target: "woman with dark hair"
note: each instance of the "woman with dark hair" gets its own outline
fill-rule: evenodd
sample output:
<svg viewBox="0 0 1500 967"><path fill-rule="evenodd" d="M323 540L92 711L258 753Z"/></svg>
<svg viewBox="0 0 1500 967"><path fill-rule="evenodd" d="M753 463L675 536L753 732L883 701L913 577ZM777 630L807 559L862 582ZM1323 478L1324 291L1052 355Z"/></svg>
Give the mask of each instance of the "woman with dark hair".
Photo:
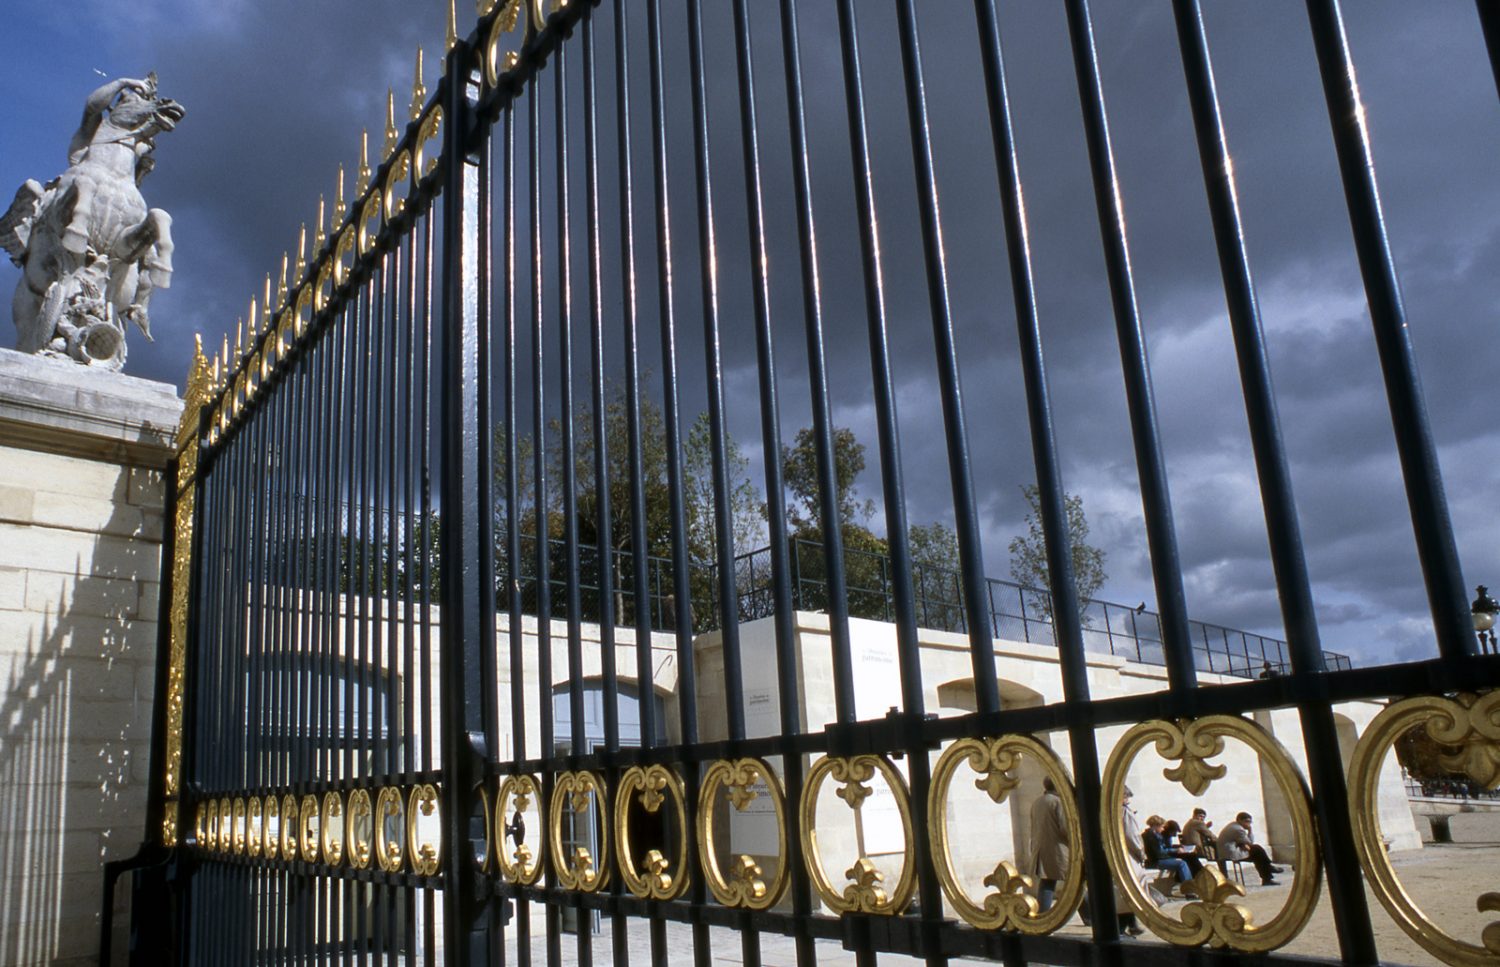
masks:
<svg viewBox="0 0 1500 967"><path fill-rule="evenodd" d="M1167 854L1180 860L1186 864L1191 878L1195 878L1202 868L1202 860L1197 854L1196 847L1182 845L1179 838L1181 832L1179 824L1174 820L1168 820L1163 825L1160 833L1162 848Z"/></svg>
<svg viewBox="0 0 1500 967"><path fill-rule="evenodd" d="M1142 835L1145 858L1145 866L1149 869L1155 869L1172 872L1179 882L1186 882L1192 878L1187 862L1168 853L1161 834L1166 822L1160 815L1150 815L1146 821L1146 829Z"/></svg>

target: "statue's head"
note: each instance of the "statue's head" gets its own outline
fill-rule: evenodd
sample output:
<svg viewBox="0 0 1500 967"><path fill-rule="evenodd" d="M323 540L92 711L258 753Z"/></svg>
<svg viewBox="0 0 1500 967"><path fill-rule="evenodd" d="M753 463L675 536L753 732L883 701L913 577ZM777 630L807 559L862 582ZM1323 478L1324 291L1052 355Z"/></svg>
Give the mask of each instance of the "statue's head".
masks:
<svg viewBox="0 0 1500 967"><path fill-rule="evenodd" d="M185 114L185 109L174 101L160 96L157 91L156 76L154 72L148 75L144 93L128 87L124 90L109 111L110 123L120 129L148 137L160 131L172 131Z"/></svg>

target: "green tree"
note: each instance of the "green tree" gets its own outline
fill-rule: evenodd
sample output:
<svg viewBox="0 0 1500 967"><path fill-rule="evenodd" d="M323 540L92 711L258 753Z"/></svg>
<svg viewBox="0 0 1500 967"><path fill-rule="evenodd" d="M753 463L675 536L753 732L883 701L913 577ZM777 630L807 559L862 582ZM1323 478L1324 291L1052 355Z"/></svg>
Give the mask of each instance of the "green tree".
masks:
<svg viewBox="0 0 1500 967"><path fill-rule="evenodd" d="M822 521L821 488L819 481L815 432L810 426L798 430L794 446L782 446L783 479L793 498L788 508L788 520L794 532L809 531ZM856 479L866 466L865 454L866 448L848 427L834 427L832 443L838 523L847 530L850 525L862 526L874 511L873 501L859 499L855 494Z"/></svg>
<svg viewBox="0 0 1500 967"><path fill-rule="evenodd" d="M916 600L918 622L924 627L955 631L964 630L964 620L958 539L954 530L941 521L925 525L911 525L908 530L908 542L913 571L913 589Z"/></svg>
<svg viewBox="0 0 1500 967"><path fill-rule="evenodd" d="M1053 613L1050 576L1039 507L1040 493L1036 485L1025 485L1021 489L1028 506L1025 522L1026 533L1017 536L1009 543L1011 576L1019 583L1037 591L1029 595L1029 599L1042 620L1051 621ZM1071 557L1076 587L1081 605L1090 600L1107 579L1104 551L1088 543L1089 526L1081 497L1064 493L1064 502L1069 532Z"/></svg>
<svg viewBox="0 0 1500 967"><path fill-rule="evenodd" d="M611 514L609 533L600 534L593 409L582 401L573 412L573 453L564 453L560 419L548 422L546 443L548 559L553 576L563 568L563 467L571 459L582 579L585 584L597 584L599 566L610 566L615 592L615 621L633 622L633 609L627 607L634 585L633 504L631 495L628 403L622 388L614 385L606 399L603 420L607 448L606 485ZM712 567L717 560L710 424L706 413L698 415L683 442L683 480L691 590L696 625L716 624ZM655 572L647 576L652 589L670 594L671 521L666 424L662 410L654 401L643 397L640 402L640 432L646 544L643 550ZM522 581L534 567L538 511L533 467L534 443L529 433L518 438L518 500L514 511L504 505L506 453L503 427L496 430L493 455L497 560L502 560L506 526L513 512L523 539ZM759 495L748 477L748 463L736 440L726 438L733 554L749 552L764 534ZM588 618L602 619L595 601L584 600ZM561 594L553 587L553 614L561 614Z"/></svg>

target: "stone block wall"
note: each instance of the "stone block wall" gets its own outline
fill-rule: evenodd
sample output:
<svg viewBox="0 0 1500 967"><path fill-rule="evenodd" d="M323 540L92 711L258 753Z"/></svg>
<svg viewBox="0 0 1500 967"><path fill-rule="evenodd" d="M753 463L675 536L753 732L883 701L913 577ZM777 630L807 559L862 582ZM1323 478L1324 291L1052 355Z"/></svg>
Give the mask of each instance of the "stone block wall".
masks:
<svg viewBox="0 0 1500 967"><path fill-rule="evenodd" d="M0 716L0 965L96 963L104 862L133 855L143 839L156 650L165 467L180 407L173 387L115 374L88 371L71 363L0 351L0 674L6 685ZM117 916L116 952L123 952L126 921Z"/></svg>

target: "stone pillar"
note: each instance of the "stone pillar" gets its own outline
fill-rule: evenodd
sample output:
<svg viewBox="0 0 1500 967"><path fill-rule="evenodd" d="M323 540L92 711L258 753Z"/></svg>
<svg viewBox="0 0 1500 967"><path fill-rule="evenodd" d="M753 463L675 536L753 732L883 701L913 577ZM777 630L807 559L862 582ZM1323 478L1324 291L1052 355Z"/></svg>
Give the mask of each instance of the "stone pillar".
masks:
<svg viewBox="0 0 1500 967"><path fill-rule="evenodd" d="M65 361L0 350L0 673L6 684L0 715L0 965L96 963L104 861L132 856L143 839L155 666L165 467L172 454L182 405L173 386L84 367ZM128 918L116 916L116 951L123 951Z"/></svg>

